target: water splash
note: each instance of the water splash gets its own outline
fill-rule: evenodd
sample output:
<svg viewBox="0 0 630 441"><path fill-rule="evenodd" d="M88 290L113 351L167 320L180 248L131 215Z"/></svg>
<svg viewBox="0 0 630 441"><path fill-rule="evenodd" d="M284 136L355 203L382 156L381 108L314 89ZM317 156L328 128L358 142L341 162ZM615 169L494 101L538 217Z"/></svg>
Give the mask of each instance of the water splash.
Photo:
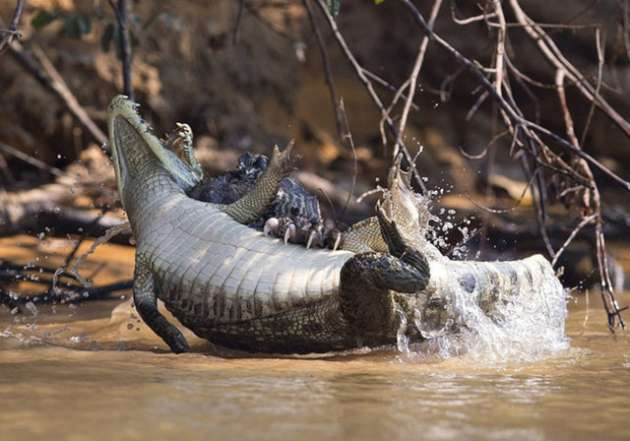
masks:
<svg viewBox="0 0 630 441"><path fill-rule="evenodd" d="M431 280L425 294L427 298L421 311L415 311L414 325L426 341L410 346L404 331L408 323L401 323L398 338L398 348L403 354L416 355L424 359L431 354L444 358L462 355L482 363L526 362L548 357L568 348L568 341L564 330L566 314L566 294L548 261L539 255L513 262L479 262L451 260L443 256L428 238L434 229L451 230L454 211L447 210L448 217L443 221L431 214L432 199L418 194L411 189L407 176L396 169L390 179L390 187L384 198L390 203L389 209L398 223L402 233L415 247L423 252L431 264ZM462 232L465 237L468 230Z"/></svg>
<svg viewBox="0 0 630 441"><path fill-rule="evenodd" d="M422 343L413 346L411 350L419 354L435 354L442 358L461 356L483 363L530 362L552 356L568 348L568 340L565 334L566 304L566 292L561 285L548 262L540 255L518 261L486 263L478 262L457 262L446 259L432 263L432 296L437 296L444 302L417 312L416 327L426 340Z"/></svg>

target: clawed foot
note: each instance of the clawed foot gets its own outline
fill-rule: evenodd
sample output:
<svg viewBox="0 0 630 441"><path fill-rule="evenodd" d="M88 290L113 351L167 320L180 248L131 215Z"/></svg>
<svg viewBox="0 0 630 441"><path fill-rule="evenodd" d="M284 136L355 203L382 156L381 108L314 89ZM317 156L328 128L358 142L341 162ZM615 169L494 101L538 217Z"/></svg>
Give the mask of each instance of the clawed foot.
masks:
<svg viewBox="0 0 630 441"><path fill-rule="evenodd" d="M183 123L176 123L176 127L175 131L168 135L167 139L164 142L165 147L174 152L179 158L189 169L192 174L201 181L203 175L203 171L201 165L194 154L193 143L193 135L191 127L187 124Z"/></svg>
<svg viewBox="0 0 630 441"><path fill-rule="evenodd" d="M316 248L327 248L336 251L340 247L342 240L342 233L337 229L327 230L321 225L314 225L307 222L301 223L289 217L271 217L265 223L263 227L264 234L271 237L282 238L285 244L290 243L305 245L307 249Z"/></svg>
<svg viewBox="0 0 630 441"><path fill-rule="evenodd" d="M271 217L265 223L263 227L264 235L282 238L285 244L289 243L304 244L308 249L312 247L322 247L324 244L324 236L321 226L314 226L307 222L302 223L288 217Z"/></svg>
<svg viewBox="0 0 630 441"><path fill-rule="evenodd" d="M342 240L342 234L340 230L336 228L333 228L325 233L325 243L326 247L331 249L335 252L340 247Z"/></svg>

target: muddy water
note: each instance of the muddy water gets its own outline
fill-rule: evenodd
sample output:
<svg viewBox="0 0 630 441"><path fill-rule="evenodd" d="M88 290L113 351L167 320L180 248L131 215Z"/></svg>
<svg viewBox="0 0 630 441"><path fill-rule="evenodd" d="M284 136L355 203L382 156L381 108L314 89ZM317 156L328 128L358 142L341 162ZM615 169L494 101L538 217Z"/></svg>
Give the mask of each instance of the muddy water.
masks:
<svg viewBox="0 0 630 441"><path fill-rule="evenodd" d="M485 362L478 357L461 356L444 359L411 353L403 356L392 349L309 359L281 358L254 358L221 353L208 344L189 335L196 353L177 356L167 353L163 345L138 320L127 301L105 301L77 306L38 307L37 315L14 316L0 309L0 394L3 406L0 415L0 441L41 439L54 440L262 439L435 440L629 440L630 432L630 338L626 335L611 336L606 329L598 298L592 294L587 305L586 296L570 301L567 325L570 347L545 358L527 362ZM53 265L62 259L68 244L51 241L40 243L24 237L0 242L1 256L28 260L34 254ZM103 246L83 269L89 272L102 261L108 265L97 277L97 284L130 276L132 253L127 248ZM624 304L630 303L630 294L621 298Z"/></svg>

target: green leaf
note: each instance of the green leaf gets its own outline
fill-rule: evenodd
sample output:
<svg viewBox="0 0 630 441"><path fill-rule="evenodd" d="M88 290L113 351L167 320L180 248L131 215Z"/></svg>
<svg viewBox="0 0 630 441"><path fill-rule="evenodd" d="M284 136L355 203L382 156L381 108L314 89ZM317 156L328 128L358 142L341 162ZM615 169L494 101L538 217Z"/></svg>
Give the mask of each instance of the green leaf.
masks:
<svg viewBox="0 0 630 441"><path fill-rule="evenodd" d="M103 52L109 52L114 35L115 31L115 25L112 23L108 23L103 32L101 39L101 48Z"/></svg>
<svg viewBox="0 0 630 441"><path fill-rule="evenodd" d="M374 0L374 4L377 5L381 4L385 1L383 0Z"/></svg>
<svg viewBox="0 0 630 441"><path fill-rule="evenodd" d="M56 14L52 14L45 10L39 10L35 16L31 19L31 25L37 30L41 29L53 21L58 18Z"/></svg>

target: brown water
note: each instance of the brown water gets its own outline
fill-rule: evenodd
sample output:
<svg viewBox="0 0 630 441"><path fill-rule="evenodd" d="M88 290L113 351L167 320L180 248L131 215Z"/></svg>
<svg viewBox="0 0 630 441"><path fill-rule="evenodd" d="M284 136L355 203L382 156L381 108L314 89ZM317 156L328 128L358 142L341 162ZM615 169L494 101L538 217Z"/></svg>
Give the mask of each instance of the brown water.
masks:
<svg viewBox="0 0 630 441"><path fill-rule="evenodd" d="M176 356L164 351L164 346L140 323L127 302L106 301L77 306L39 307L37 315L14 316L0 308L0 394L3 398L0 416L0 441L41 439L56 440L262 439L435 440L630 440L630 338L626 335L611 335L606 329L598 297L591 295L589 308L585 296L571 302L567 328L571 347L547 358L527 363L486 363L466 355L443 360L411 354L407 356L388 350L307 359L283 358L219 357L210 345L189 335L196 353ZM91 259L93 265L106 260L109 267L96 278L98 283L130 275L132 254L128 248L105 246ZM63 244L38 244L24 237L11 243L0 242L4 255L17 259L36 252L54 265L65 253ZM630 295L620 298L623 304L630 304Z"/></svg>

